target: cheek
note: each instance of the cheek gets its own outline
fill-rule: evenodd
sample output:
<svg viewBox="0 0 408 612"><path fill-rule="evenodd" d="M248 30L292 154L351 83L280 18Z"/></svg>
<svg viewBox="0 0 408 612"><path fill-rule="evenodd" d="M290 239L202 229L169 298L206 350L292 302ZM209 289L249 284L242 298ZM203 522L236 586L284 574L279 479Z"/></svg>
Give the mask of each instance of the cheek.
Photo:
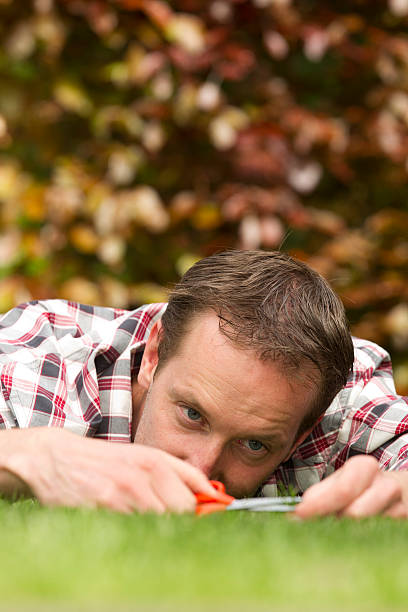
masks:
<svg viewBox="0 0 408 612"><path fill-rule="evenodd" d="M157 406L157 402L155 398L155 394L151 384L148 391L143 405L141 410L141 414L135 435L134 441L135 443L158 447L157 440L158 433L161 431L159 415L157 410L155 410L155 406Z"/></svg>
<svg viewBox="0 0 408 612"><path fill-rule="evenodd" d="M154 447L175 454L172 450L176 437L172 420L172 414L171 410L164 408L164 402L160 400L157 393L150 389L145 401L142 413L135 435L134 442Z"/></svg>

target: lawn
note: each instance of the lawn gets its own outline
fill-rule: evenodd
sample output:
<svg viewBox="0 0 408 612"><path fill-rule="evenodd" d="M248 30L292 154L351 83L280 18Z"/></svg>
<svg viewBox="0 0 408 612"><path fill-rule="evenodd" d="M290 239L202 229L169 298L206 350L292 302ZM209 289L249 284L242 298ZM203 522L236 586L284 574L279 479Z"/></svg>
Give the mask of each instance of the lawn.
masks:
<svg viewBox="0 0 408 612"><path fill-rule="evenodd" d="M299 610L345 610L365 611L406 610L408 599L408 522L377 519L359 521L324 519L303 523L290 520L285 516L262 513L222 513L199 518L192 516L123 516L107 512L64 509L46 509L29 500L12 504L0 500L0 587L2 610L54 610L56 602L59 610L176 610L276 610L280 612Z"/></svg>

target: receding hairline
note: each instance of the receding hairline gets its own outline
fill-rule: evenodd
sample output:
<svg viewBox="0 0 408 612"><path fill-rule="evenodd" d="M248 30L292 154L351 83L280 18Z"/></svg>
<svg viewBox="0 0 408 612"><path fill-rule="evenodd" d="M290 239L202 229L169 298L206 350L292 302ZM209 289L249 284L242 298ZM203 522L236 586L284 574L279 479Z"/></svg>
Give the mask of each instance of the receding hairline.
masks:
<svg viewBox="0 0 408 612"><path fill-rule="evenodd" d="M243 351L262 363L270 363L276 365L281 375L285 378L292 390L299 384L306 386L311 390L313 386L317 389L321 381L321 374L317 367L309 360L305 360L295 367L289 367L283 356L279 354L275 357L274 356L265 354L259 355L256 349L248 343L238 342L226 333L225 320L214 308L208 307L204 307L193 312L187 317L184 323L182 334L179 335L177 343L173 347L172 355L168 357L160 363L160 356L158 364L157 371L174 357L180 356L183 343L198 321L210 316L218 318L218 330L226 342L239 351ZM165 333L162 327L160 335Z"/></svg>

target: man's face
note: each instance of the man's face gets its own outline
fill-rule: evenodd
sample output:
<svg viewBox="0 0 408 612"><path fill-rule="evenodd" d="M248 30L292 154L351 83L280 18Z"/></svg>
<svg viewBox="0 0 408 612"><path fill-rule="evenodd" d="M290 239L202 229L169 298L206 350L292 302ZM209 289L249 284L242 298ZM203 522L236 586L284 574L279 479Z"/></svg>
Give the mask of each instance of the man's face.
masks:
<svg viewBox="0 0 408 612"><path fill-rule="evenodd" d="M230 494L239 497L252 495L278 465L288 457L307 434L296 440L296 432L312 401L313 391L299 379L291 380L291 385L276 363L261 362L252 352L235 347L218 329L219 319L215 314L207 313L196 317L182 341L177 353L168 360L153 378L157 359L157 334L153 331L146 347L137 383L148 392L134 415L137 425L134 441L161 449L198 467L210 478L222 481Z"/></svg>

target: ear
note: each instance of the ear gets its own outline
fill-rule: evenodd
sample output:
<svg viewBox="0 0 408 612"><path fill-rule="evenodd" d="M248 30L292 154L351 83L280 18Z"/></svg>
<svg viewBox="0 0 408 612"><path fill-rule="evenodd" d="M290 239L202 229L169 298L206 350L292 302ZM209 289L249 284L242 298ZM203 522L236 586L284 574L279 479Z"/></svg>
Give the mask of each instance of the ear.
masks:
<svg viewBox="0 0 408 612"><path fill-rule="evenodd" d="M160 336L162 329L162 324L160 320L153 325L146 344L143 355L137 379L139 385L146 390L149 388L155 372L158 362L158 348L160 341Z"/></svg>

